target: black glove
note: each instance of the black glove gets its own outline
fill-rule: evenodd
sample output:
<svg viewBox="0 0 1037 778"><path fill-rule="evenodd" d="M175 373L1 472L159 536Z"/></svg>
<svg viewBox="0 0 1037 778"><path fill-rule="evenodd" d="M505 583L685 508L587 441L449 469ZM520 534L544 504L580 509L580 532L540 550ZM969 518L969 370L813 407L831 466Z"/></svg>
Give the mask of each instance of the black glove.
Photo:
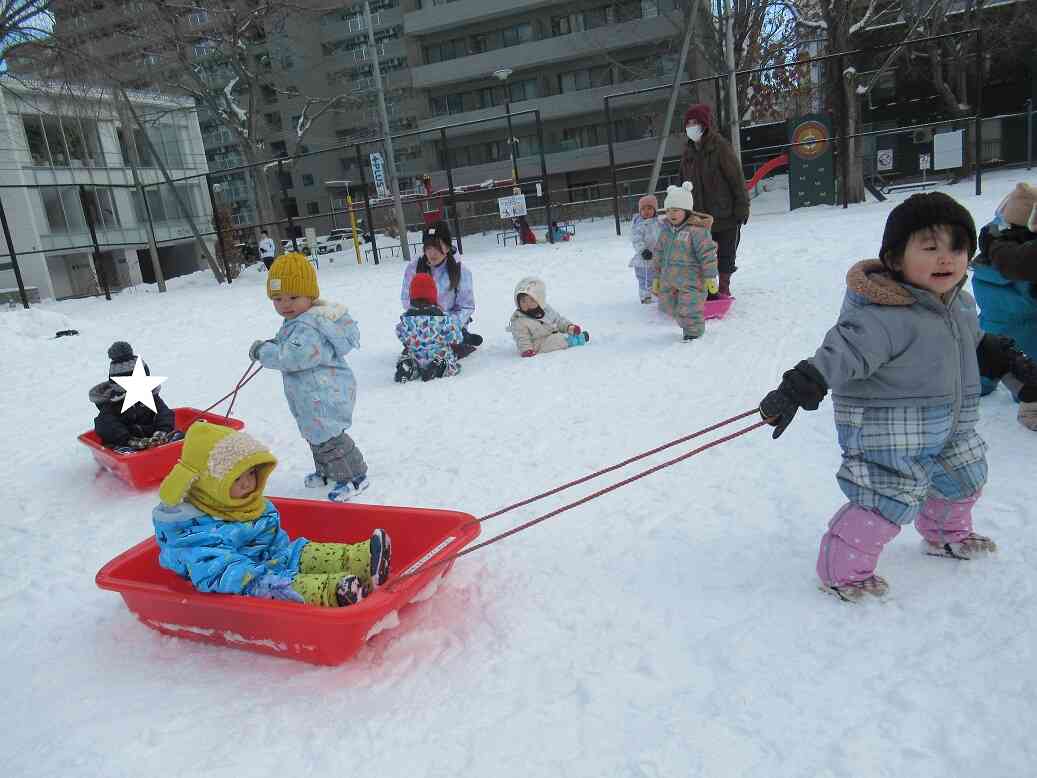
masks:
<svg viewBox="0 0 1037 778"><path fill-rule="evenodd" d="M759 409L762 417L776 427L772 438L777 439L792 421L798 408L815 411L828 392L828 388L824 378L812 364L804 359L792 369L784 373L782 381L778 388L767 394L760 404Z"/></svg>
<svg viewBox="0 0 1037 778"><path fill-rule="evenodd" d="M977 347L977 358L981 375L992 380L999 380L1009 373L1016 377L1023 385L1037 385L1037 363L1018 349L1013 339L1006 336L986 333Z"/></svg>
<svg viewBox="0 0 1037 778"><path fill-rule="evenodd" d="M651 251L647 248L642 251L640 255L643 260L647 261L651 259L653 255Z"/></svg>

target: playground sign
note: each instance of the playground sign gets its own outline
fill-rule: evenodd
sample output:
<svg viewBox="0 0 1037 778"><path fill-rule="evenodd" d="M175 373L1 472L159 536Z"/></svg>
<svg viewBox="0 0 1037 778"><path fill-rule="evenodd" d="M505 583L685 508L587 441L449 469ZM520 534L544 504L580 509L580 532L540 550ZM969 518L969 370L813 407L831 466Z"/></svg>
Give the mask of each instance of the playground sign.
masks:
<svg viewBox="0 0 1037 778"><path fill-rule="evenodd" d="M527 211L525 195L520 194L498 198L498 206L501 219L512 219L521 216L527 215Z"/></svg>

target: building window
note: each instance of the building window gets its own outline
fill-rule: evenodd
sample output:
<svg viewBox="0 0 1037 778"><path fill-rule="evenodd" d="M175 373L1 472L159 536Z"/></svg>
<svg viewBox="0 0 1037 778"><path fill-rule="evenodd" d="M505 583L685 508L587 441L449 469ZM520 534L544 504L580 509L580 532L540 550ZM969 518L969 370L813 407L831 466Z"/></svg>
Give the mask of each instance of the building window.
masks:
<svg viewBox="0 0 1037 778"><path fill-rule="evenodd" d="M87 228L79 187L44 187L39 190L50 233L86 232ZM113 191L107 188L93 188L85 191L83 199L91 210L96 228L101 229L118 228L121 224Z"/></svg>
<svg viewBox="0 0 1037 778"><path fill-rule="evenodd" d="M432 64L443 61L464 57L468 55L468 48L465 38L456 38L435 44L424 46L425 60L425 64Z"/></svg>
<svg viewBox="0 0 1037 778"><path fill-rule="evenodd" d="M215 46L209 41L201 41L193 44L193 54L195 58L204 58L210 56L215 53Z"/></svg>
<svg viewBox="0 0 1037 778"><path fill-rule="evenodd" d="M191 26L202 26L208 22L208 12L204 9L195 9L189 16L189 22Z"/></svg>
<svg viewBox="0 0 1037 778"><path fill-rule="evenodd" d="M464 110L462 94L454 94L435 97L430 97L430 104L432 115L444 115L458 113L462 113Z"/></svg>
<svg viewBox="0 0 1037 778"><path fill-rule="evenodd" d="M309 201L307 203L307 211L308 215L318 215L320 212L320 207L319 202Z"/></svg>
<svg viewBox="0 0 1037 778"><path fill-rule="evenodd" d="M282 157L287 155L286 143L283 140L270 143L270 149L273 154L278 157Z"/></svg>
<svg viewBox="0 0 1037 778"><path fill-rule="evenodd" d="M314 186L314 176L311 174L302 174L302 182L303 186L310 187Z"/></svg>
<svg viewBox="0 0 1037 778"><path fill-rule="evenodd" d="M558 86L561 93L570 92L604 86L612 84L612 72L611 67L606 65L566 72L558 75Z"/></svg>
<svg viewBox="0 0 1037 778"><path fill-rule="evenodd" d="M102 150L96 120L42 115L23 115L23 126L26 136L26 143L32 165L39 166L50 165L60 167L105 167L106 163Z"/></svg>

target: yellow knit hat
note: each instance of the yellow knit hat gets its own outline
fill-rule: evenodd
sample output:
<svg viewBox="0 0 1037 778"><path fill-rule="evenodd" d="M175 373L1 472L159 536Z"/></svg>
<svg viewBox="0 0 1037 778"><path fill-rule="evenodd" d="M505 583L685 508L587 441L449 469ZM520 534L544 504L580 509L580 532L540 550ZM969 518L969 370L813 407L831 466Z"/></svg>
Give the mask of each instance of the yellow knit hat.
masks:
<svg viewBox="0 0 1037 778"><path fill-rule="evenodd" d="M271 452L248 434L217 424L198 421L190 426L185 437L180 459L161 484L159 493L161 501L168 505L175 505L185 500L201 510L217 518L234 521L250 521L260 517L265 507L264 487L277 461ZM230 490L236 479L252 468L257 468L257 489L243 498L231 498Z"/></svg>
<svg viewBox="0 0 1037 778"><path fill-rule="evenodd" d="M269 270L267 280L267 296L272 299L283 295L290 296L301 296L315 299L320 296L316 272L314 267L305 255L295 252L291 252L277 257Z"/></svg>

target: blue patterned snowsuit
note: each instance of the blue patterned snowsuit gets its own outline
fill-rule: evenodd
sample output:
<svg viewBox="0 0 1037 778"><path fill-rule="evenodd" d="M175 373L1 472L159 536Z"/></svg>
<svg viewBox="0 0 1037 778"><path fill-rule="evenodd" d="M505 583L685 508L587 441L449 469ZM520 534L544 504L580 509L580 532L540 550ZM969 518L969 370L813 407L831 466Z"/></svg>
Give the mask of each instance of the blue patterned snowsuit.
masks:
<svg viewBox="0 0 1037 778"><path fill-rule="evenodd" d="M460 372L461 366L454 351L450 348L451 344L459 344L464 340L461 327L456 318L447 315L436 305L421 305L410 308L400 319L396 326L396 333L407 354L414 358L420 370L424 370L436 358L445 363L444 376L454 376Z"/></svg>

